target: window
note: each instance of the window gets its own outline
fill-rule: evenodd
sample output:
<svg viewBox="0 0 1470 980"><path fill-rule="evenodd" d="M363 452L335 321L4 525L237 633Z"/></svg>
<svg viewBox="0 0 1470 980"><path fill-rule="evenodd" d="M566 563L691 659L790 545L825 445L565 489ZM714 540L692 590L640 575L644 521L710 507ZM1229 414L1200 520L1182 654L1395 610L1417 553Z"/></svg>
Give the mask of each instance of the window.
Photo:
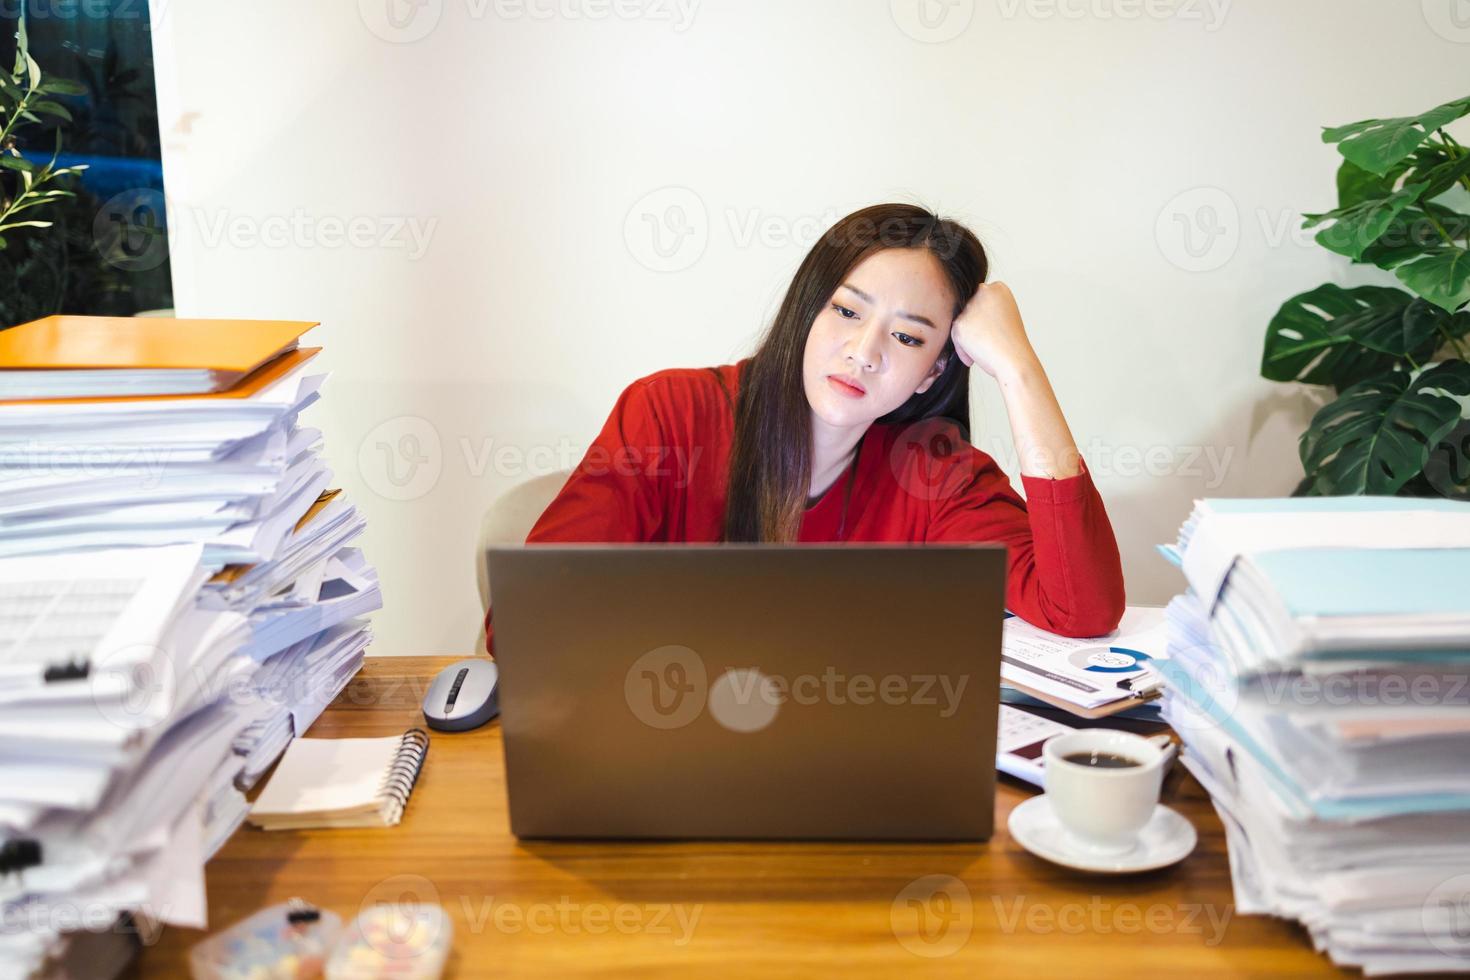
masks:
<svg viewBox="0 0 1470 980"><path fill-rule="evenodd" d="M40 113L38 121L17 120L9 132L20 155L40 167L50 160L59 130L63 147L56 166L87 165L83 172L57 180L76 194L25 210L15 218L52 221L48 228L22 227L0 232L7 244L0 252L0 329L56 312L123 316L172 306L172 298L148 0L0 0L0 71L11 72L23 27L27 47L45 79L63 79L75 83L76 93L52 97L72 118ZM22 189L20 172L0 169L0 198L10 202ZM14 98L0 96L6 123Z"/></svg>

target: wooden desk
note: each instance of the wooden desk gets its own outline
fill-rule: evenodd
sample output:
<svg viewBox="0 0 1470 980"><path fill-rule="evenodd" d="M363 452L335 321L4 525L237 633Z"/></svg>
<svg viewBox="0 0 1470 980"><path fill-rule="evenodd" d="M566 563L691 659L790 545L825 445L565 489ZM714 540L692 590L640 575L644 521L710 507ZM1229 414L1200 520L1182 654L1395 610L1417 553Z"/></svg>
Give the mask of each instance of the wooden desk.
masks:
<svg viewBox="0 0 1470 980"><path fill-rule="evenodd" d="M434 733L427 764L398 828L264 833L244 826L207 867L211 925L220 929L267 905L299 895L350 920L366 901L413 899L438 901L454 921L454 952L446 976L584 975L893 976L907 973L946 976L1295 976L1337 973L1294 924L1234 914L1223 831L1202 789L1178 766L1165 785L1164 800L1189 818L1201 834L1198 849L1179 866L1138 876L1106 877L1074 873L1030 856L1008 837L1005 818L1035 790L1002 776L997 796L997 833L987 844L519 843L509 832L499 725L464 734ZM418 708L429 679L452 658L369 658L361 674L309 732L314 736L383 736L423 722ZM132 976L186 976L188 948L205 934L171 927L136 963ZM921 877L949 887L947 907ZM917 932L919 910L925 910L931 943Z"/></svg>

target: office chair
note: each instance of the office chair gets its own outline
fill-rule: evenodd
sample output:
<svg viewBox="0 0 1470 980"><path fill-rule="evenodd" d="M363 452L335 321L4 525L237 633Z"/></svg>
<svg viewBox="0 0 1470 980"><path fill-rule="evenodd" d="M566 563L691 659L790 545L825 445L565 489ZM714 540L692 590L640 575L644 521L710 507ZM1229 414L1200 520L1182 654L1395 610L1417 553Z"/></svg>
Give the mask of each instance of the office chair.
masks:
<svg viewBox="0 0 1470 980"><path fill-rule="evenodd" d="M472 648L476 653L483 653L485 645L483 622L484 611L490 608L489 586L484 559L485 549L491 545L514 545L523 544L532 527L563 486L570 475L570 471L560 471L535 477L513 487L492 501L483 514L473 558L482 611L481 620L477 628L477 640Z"/></svg>

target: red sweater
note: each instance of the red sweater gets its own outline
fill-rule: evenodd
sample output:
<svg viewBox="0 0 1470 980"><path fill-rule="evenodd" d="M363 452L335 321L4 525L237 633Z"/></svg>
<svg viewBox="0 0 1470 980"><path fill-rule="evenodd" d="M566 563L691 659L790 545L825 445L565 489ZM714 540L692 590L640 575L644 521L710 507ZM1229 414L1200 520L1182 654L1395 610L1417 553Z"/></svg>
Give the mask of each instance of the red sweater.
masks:
<svg viewBox="0 0 1470 980"><path fill-rule="evenodd" d="M993 459L968 443L953 422L933 419L906 425L873 424L862 438L856 459L805 514L799 536L801 542L993 542L1008 545L1006 607L1033 625L1069 636L1095 636L1115 629L1126 601L1119 552L1104 506L1084 463L1079 475L1059 480L1021 475L1027 498L1023 501ZM734 424L732 407L718 380L723 377L731 400L737 395L739 363L712 368L662 370L633 382L621 393L597 439L528 535L527 542L719 542L722 537L725 491ZM486 613L487 650L493 655L493 627ZM844 517L844 490L852 478Z"/></svg>

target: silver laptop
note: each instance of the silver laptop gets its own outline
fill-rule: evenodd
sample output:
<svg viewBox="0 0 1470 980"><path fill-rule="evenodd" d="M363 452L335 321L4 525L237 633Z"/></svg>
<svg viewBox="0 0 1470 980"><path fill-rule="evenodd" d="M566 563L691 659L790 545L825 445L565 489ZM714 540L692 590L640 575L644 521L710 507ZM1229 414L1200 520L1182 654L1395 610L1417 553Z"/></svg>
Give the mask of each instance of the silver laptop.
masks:
<svg viewBox="0 0 1470 980"><path fill-rule="evenodd" d="M490 548L487 553L512 832L522 838L645 838L985 840L993 829L999 669L1006 553L1002 545L797 545L585 544Z"/></svg>

